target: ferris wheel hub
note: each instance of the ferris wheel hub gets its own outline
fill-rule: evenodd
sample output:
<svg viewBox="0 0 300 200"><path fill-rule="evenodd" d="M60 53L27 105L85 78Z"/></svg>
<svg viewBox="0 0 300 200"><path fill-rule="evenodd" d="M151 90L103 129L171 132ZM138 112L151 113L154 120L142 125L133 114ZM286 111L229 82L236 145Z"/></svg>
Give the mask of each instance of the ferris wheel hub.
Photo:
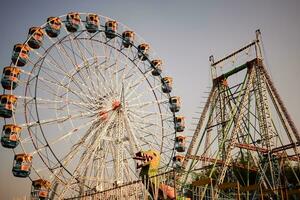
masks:
<svg viewBox="0 0 300 200"><path fill-rule="evenodd" d="M118 100L114 100L112 103L112 110L116 110L120 108L121 106L121 102Z"/></svg>

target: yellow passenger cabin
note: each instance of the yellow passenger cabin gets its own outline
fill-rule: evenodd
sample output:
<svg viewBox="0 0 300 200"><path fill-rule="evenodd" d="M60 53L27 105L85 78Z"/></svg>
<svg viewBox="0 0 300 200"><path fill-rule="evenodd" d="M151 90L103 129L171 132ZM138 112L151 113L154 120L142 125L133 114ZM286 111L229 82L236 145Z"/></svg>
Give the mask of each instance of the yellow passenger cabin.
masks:
<svg viewBox="0 0 300 200"><path fill-rule="evenodd" d="M143 43L144 44L140 44L138 47L138 58L143 61L144 61L148 58L149 54L150 47L149 44Z"/></svg>
<svg viewBox="0 0 300 200"><path fill-rule="evenodd" d="M61 28L62 24L62 22L60 18L58 17L48 17L47 22L45 29L48 36L52 38L53 38L57 37L60 33Z"/></svg>
<svg viewBox="0 0 300 200"><path fill-rule="evenodd" d="M13 114L15 111L17 101L17 97L13 95L7 94L3 94L1 95L0 96L0 116L4 118L11 118Z"/></svg>
<svg viewBox="0 0 300 200"><path fill-rule="evenodd" d="M133 31L124 31L122 34L122 43L125 48L128 48L132 46L133 44L135 35Z"/></svg>
<svg viewBox="0 0 300 200"><path fill-rule="evenodd" d="M14 158L13 167L12 171L14 176L24 178L29 176L31 172L32 160L32 156L29 154L21 153L23 154L16 154Z"/></svg>
<svg viewBox="0 0 300 200"><path fill-rule="evenodd" d="M154 76L159 76L162 72L162 60L158 59L154 59L156 60L152 60L151 63L152 69L153 67L152 74Z"/></svg>
<svg viewBox="0 0 300 200"><path fill-rule="evenodd" d="M85 26L87 31L90 33L96 33L94 32L98 31L100 22L99 16L95 14L88 14L86 17L86 22Z"/></svg>
<svg viewBox="0 0 300 200"><path fill-rule="evenodd" d="M185 118L182 116L176 116L175 119L175 130L178 132L183 132L185 128Z"/></svg>
<svg viewBox="0 0 300 200"><path fill-rule="evenodd" d="M181 98L178 96L172 96L174 97L170 97L169 101L170 105L170 110L173 112L178 112L180 110L181 106Z"/></svg>
<svg viewBox="0 0 300 200"><path fill-rule="evenodd" d="M66 22L65 24L67 31L72 33L77 31L79 30L81 21L79 13L75 12L70 12L72 13L67 14L66 18Z"/></svg>
<svg viewBox="0 0 300 200"><path fill-rule="evenodd" d="M173 82L173 78L171 77L164 77L161 79L162 83L162 89L163 93L170 93L172 90Z"/></svg>
<svg viewBox="0 0 300 200"><path fill-rule="evenodd" d="M1 84L4 89L9 90L14 90L18 85L20 77L20 69L18 67L14 67L8 66L3 69L3 72L1 80Z"/></svg>
<svg viewBox="0 0 300 200"><path fill-rule="evenodd" d="M177 155L173 157L173 163L174 169L178 170L182 169L183 164L185 157L181 155Z"/></svg>
<svg viewBox="0 0 300 200"><path fill-rule="evenodd" d="M22 128L19 126L15 124L7 124L3 126L3 128L1 136L1 143L3 147L8 148L15 148L19 143L19 139L21 131Z"/></svg>
<svg viewBox="0 0 300 200"><path fill-rule="evenodd" d="M31 47L33 49L39 49L42 44L43 39L44 35L44 30L42 28L38 27L31 27L29 30L28 34L28 38L29 38L28 42L27 42L30 48Z"/></svg>
<svg viewBox="0 0 300 200"><path fill-rule="evenodd" d="M51 183L47 180L43 179L38 179L33 181L32 180L31 193L31 200L48 200L49 198L49 192L51 187Z"/></svg>
<svg viewBox="0 0 300 200"><path fill-rule="evenodd" d="M28 62L29 56L30 47L26 44L15 44L13 50L12 57L11 59L13 63L17 66L24 66Z"/></svg>
<svg viewBox="0 0 300 200"><path fill-rule="evenodd" d="M110 20L106 22L105 25L105 34L108 39L112 39L116 36L116 32L118 27L118 23L116 21Z"/></svg>
<svg viewBox="0 0 300 200"><path fill-rule="evenodd" d="M186 137L182 135L178 135L177 137L176 135L175 142L175 150L178 152L185 152L186 146L185 148L186 141L185 143Z"/></svg>

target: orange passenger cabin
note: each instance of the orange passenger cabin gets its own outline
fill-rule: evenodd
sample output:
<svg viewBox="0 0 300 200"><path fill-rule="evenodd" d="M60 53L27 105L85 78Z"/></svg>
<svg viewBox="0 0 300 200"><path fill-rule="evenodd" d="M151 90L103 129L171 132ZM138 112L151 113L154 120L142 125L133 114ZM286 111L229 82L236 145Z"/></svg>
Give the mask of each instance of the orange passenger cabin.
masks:
<svg viewBox="0 0 300 200"><path fill-rule="evenodd" d="M49 198L49 192L51 187L51 183L47 180L43 179L37 179L32 182L31 191L31 199L34 200L48 200Z"/></svg>
<svg viewBox="0 0 300 200"><path fill-rule="evenodd" d="M178 152L185 152L186 147L185 146L185 141L186 137L182 135L178 135L177 137L176 135L175 142L175 150Z"/></svg>
<svg viewBox="0 0 300 200"><path fill-rule="evenodd" d="M77 31L79 30L81 21L79 13L74 12L70 12L72 13L67 14L66 18L66 22L65 24L67 31L72 33Z"/></svg>
<svg viewBox="0 0 300 200"><path fill-rule="evenodd" d="M30 47L26 44L15 44L13 50L12 57L11 59L13 63L17 66L22 66L26 65L29 59L29 55Z"/></svg>
<svg viewBox="0 0 300 200"><path fill-rule="evenodd" d="M87 31L90 33L96 33L94 32L98 31L100 22L99 16L95 14L88 14L86 17L86 22L85 26Z"/></svg>
<svg viewBox="0 0 300 200"><path fill-rule="evenodd" d="M47 19L47 23L45 28L46 32L49 37L53 38L57 37L60 33L62 23L60 18L58 17L50 17Z"/></svg>
<svg viewBox="0 0 300 200"><path fill-rule="evenodd" d="M14 176L24 178L29 176L31 171L32 161L32 156L29 154L21 153L23 154L16 154L14 158L13 167L12 171Z"/></svg>
<svg viewBox="0 0 300 200"><path fill-rule="evenodd" d="M153 67L152 74L154 76L159 76L162 72L162 60L156 59L154 60L152 60L151 63L152 69Z"/></svg>
<svg viewBox="0 0 300 200"><path fill-rule="evenodd" d="M173 112L178 112L180 110L181 104L181 100L179 96L174 96L169 99L170 106L170 110Z"/></svg>
<svg viewBox="0 0 300 200"><path fill-rule="evenodd" d="M175 130L178 132L183 132L185 128L185 118L182 116L176 116L175 119Z"/></svg>
<svg viewBox="0 0 300 200"><path fill-rule="evenodd" d="M144 61L148 58L149 54L150 47L149 44L143 43L144 44L140 44L138 47L138 58L143 61Z"/></svg>
<svg viewBox="0 0 300 200"><path fill-rule="evenodd" d="M106 22L105 25L105 34L108 39L112 39L116 36L116 32L118 27L118 23L116 21L110 20Z"/></svg>
<svg viewBox="0 0 300 200"><path fill-rule="evenodd" d="M2 94L4 95L0 95L0 116L4 118L11 118L13 114L15 111L17 101L17 97L13 95L7 94Z"/></svg>
<svg viewBox="0 0 300 200"><path fill-rule="evenodd" d="M184 160L185 157L181 155L177 155L173 157L173 164L174 168L178 170L178 169L182 169Z"/></svg>
<svg viewBox="0 0 300 200"><path fill-rule="evenodd" d="M1 138L1 143L3 147L8 148L15 148L19 143L19 139L21 131L21 127L15 124L7 124L3 126L3 128Z"/></svg>
<svg viewBox="0 0 300 200"><path fill-rule="evenodd" d="M18 85L20 77L20 69L16 67L15 67L8 66L3 69L3 72L1 80L1 84L4 89L9 90L14 90Z"/></svg>
<svg viewBox="0 0 300 200"><path fill-rule="evenodd" d="M133 31L124 31L122 34L122 43L125 48L128 48L132 46L133 44L135 35Z"/></svg>
<svg viewBox="0 0 300 200"><path fill-rule="evenodd" d="M40 48L40 47L42 44L43 39L44 35L44 30L42 28L38 27L31 27L29 30L28 37L29 39L27 43L32 49L36 49Z"/></svg>
<svg viewBox="0 0 300 200"><path fill-rule="evenodd" d="M171 77L164 77L161 79L162 83L162 89L163 93L170 93L172 90L173 82L173 78Z"/></svg>

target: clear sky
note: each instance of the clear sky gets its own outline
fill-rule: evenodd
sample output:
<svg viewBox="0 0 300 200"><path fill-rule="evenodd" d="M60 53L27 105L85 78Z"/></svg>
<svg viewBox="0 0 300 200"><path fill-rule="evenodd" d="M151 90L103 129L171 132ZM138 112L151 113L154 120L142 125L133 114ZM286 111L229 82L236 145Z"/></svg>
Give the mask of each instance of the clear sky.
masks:
<svg viewBox="0 0 300 200"><path fill-rule="evenodd" d="M175 82L174 94L182 96L183 102L182 114L186 115L188 126L187 131L191 134L193 127L192 117L198 117L196 113L208 90L207 86L210 84L209 66L208 57L213 53L217 59L249 42L254 39L254 30L261 28L268 67L274 82L292 117L298 129L300 129L300 111L299 107L300 97L300 12L300 0L211 0L207 1L201 0L126 0L47 0L28 0L24 1L10 0L0 4L0 39L1 43L0 56L0 65L4 67L10 63L11 52L14 44L25 40L29 27L43 24L49 16L61 15L71 11L86 12L93 12L113 18L127 25L144 38L164 61L166 73L173 77ZM30 188L30 180L14 178L11 172L13 155L12 151L0 147L0 199L4 200L29 194Z"/></svg>

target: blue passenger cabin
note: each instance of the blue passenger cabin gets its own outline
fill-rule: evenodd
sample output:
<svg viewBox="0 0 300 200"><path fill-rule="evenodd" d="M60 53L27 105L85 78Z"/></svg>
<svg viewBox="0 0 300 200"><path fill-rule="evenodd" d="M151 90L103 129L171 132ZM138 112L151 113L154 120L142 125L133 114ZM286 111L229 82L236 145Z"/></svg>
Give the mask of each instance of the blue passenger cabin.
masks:
<svg viewBox="0 0 300 200"><path fill-rule="evenodd" d="M29 56L30 47L26 44L15 44L13 50L12 57L11 59L14 64L18 66L23 66L28 62Z"/></svg>
<svg viewBox="0 0 300 200"><path fill-rule="evenodd" d="M57 37L60 33L62 23L60 18L58 17L48 17L47 22L45 29L47 34L49 37L53 38Z"/></svg>
<svg viewBox="0 0 300 200"><path fill-rule="evenodd" d="M173 79L172 77L164 77L161 79L162 85L162 89L163 93L170 93L172 91Z"/></svg>
<svg viewBox="0 0 300 200"><path fill-rule="evenodd" d="M99 26L100 21L98 15L94 14L88 14L86 17L86 21L85 25L86 29L89 33L95 33L97 30L98 32Z"/></svg>
<svg viewBox="0 0 300 200"><path fill-rule="evenodd" d="M74 12L70 12L72 13L67 14L66 18L66 22L65 24L67 31L72 33L78 31L80 27L80 23L81 21L79 13Z"/></svg>
<svg viewBox="0 0 300 200"><path fill-rule="evenodd" d="M27 43L32 49L39 49L42 44L43 39L44 35L44 32L42 28L38 27L32 27L29 29L28 36L29 39Z"/></svg>
<svg viewBox="0 0 300 200"><path fill-rule="evenodd" d="M31 200L48 200L49 198L49 192L51 187L51 183L47 180L43 179L38 179L33 181L32 180L31 193Z"/></svg>
<svg viewBox="0 0 300 200"><path fill-rule="evenodd" d="M17 99L17 97L13 95L7 94L3 94L1 95L0 96L0 117L7 118L11 118L13 114L15 111Z"/></svg>
<svg viewBox="0 0 300 200"><path fill-rule="evenodd" d="M19 143L19 138L21 130L21 127L18 126L14 124L7 124L3 126L3 128L1 138L1 143L3 147L8 148L15 148Z"/></svg>
<svg viewBox="0 0 300 200"><path fill-rule="evenodd" d="M105 25L105 34L108 39L113 39L116 35L116 33L118 26L117 22L112 20L110 20L106 22Z"/></svg>
<svg viewBox="0 0 300 200"><path fill-rule="evenodd" d="M178 132L183 132L185 128L185 121L183 116L176 116L175 119L175 130Z"/></svg>
<svg viewBox="0 0 300 200"><path fill-rule="evenodd" d="M23 153L21 154L16 154L14 158L13 166L12 170L13 174L15 177L19 177L24 178L29 176L31 172L32 160L32 156L28 154Z"/></svg>
<svg viewBox="0 0 300 200"><path fill-rule="evenodd" d="M138 47L138 58L143 61L145 61L149 55L149 52L150 48L149 44L143 43L144 44L140 44Z"/></svg>
<svg viewBox="0 0 300 200"><path fill-rule="evenodd" d="M152 74L154 76L159 76L162 72L162 60L156 59L154 60L152 60L151 63L152 69L153 67Z"/></svg>
<svg viewBox="0 0 300 200"><path fill-rule="evenodd" d="M186 137L182 135L178 135L177 137L176 135L175 142L175 150L178 152L185 152L186 147L185 146L185 141Z"/></svg>
<svg viewBox="0 0 300 200"><path fill-rule="evenodd" d="M20 76L20 69L16 67L15 67L8 66L3 69L3 72L1 80L1 84L4 89L9 90L14 90L18 85L19 80Z"/></svg>
<svg viewBox="0 0 300 200"><path fill-rule="evenodd" d="M170 105L170 110L173 112L178 112L180 110L181 104L181 100L179 96L172 96L174 97L170 97L169 101Z"/></svg>
<svg viewBox="0 0 300 200"><path fill-rule="evenodd" d="M122 39L123 37L122 43L125 48L128 48L132 46L134 41L134 37L135 35L133 31L124 31L122 34Z"/></svg>

